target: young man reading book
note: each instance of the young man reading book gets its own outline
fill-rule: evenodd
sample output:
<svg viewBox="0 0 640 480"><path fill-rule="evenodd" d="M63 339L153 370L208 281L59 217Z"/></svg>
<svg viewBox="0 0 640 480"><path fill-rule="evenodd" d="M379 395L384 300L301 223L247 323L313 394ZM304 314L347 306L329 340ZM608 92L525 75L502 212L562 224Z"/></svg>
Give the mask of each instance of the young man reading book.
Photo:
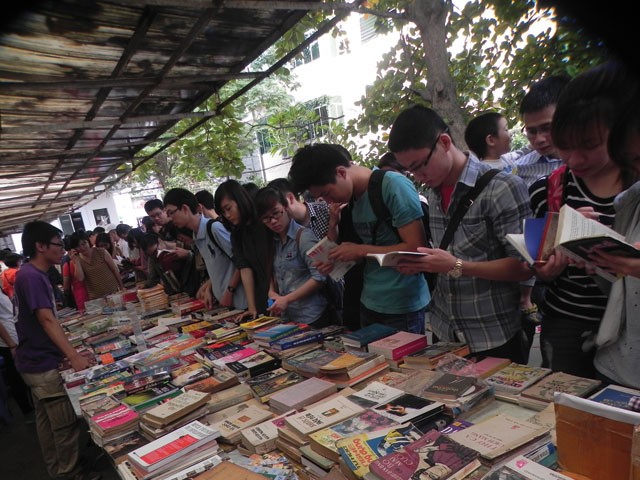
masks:
<svg viewBox="0 0 640 480"><path fill-rule="evenodd" d="M90 367L90 361L78 353L70 343L58 321L53 291L47 273L51 267L61 263L64 251L60 230L45 222L35 221L25 225L22 236L23 251L30 261L19 270L16 278L14 303L18 310L17 330L19 342L15 355L16 367L31 390L34 404L38 437L48 474L53 478L67 478L76 480L99 479L101 475L84 471L80 466L79 449L80 426L72 405L64 388L64 383L57 368L65 356L76 372Z"/></svg>
<svg viewBox="0 0 640 480"><path fill-rule="evenodd" d="M379 222L369 201L368 188L372 171L366 167L351 164L341 147L327 144L317 144L301 148L295 154L289 176L298 191L309 190L314 198L322 197L329 203L333 217L330 224L336 227L340 209L351 201L350 210L353 226L363 243L343 242L330 252L329 257L336 261L364 261L368 253L385 253L397 250L414 251L425 244L425 235L421 220L422 212L416 190L410 180L398 173L389 172L383 177L382 192L383 201L391 214L391 221L398 234L385 221ZM424 312L430 296L424 278L421 274L403 275L391 268L381 267L377 262L369 260L364 267L364 282L361 296L360 320L363 327L373 323L381 323L414 333L424 333ZM329 264L320 268L321 273L328 273L331 268ZM330 235L338 236L335 227Z"/></svg>
<svg viewBox="0 0 640 480"><path fill-rule="evenodd" d="M427 318L437 339L445 341L461 341L469 344L472 352L508 358L520 363L525 361L524 342L520 322L518 281L530 278L532 271L517 259L517 252L505 239L506 233L520 233L524 219L531 216L528 193L525 184L519 177L501 172L495 175L478 195L462 218L447 249L437 248L423 248L417 249L430 255L405 260L398 268L403 273L437 272L437 281ZM419 180L431 188L428 195L431 237L436 245L441 246L446 229L459 205L490 168L482 163L472 154L466 154L454 145L447 125L435 111L424 107L416 106L403 111L392 126L388 146L399 162Z"/></svg>

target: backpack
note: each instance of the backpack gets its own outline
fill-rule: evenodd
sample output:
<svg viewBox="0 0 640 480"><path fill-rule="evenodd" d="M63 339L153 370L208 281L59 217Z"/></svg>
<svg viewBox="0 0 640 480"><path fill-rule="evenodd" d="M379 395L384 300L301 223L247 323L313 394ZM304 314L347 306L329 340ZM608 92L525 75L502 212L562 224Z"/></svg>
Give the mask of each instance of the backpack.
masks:
<svg viewBox="0 0 640 480"><path fill-rule="evenodd" d="M392 224L392 216L382 197L382 184L384 176L388 171L378 169L373 171L368 184L368 194L370 203L375 214L378 220L372 232L372 244L376 245L377 231L381 223L385 222L396 234L400 238L395 227ZM419 201L423 212L422 220L427 242L427 246L431 244L431 240L429 226L429 217L428 206L425 202Z"/></svg>
<svg viewBox="0 0 640 480"><path fill-rule="evenodd" d="M209 240L225 255L225 256L231 260L231 258L223 248L219 244L215 238L211 230L212 225L216 222L220 222L220 219L211 219L207 221L206 229ZM210 245L207 245L211 253L215 256L215 252Z"/></svg>

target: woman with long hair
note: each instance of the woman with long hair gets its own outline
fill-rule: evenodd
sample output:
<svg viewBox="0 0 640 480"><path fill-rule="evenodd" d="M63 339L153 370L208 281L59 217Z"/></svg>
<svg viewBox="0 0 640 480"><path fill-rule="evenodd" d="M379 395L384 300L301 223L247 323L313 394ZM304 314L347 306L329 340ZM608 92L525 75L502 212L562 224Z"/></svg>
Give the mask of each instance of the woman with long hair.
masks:
<svg viewBox="0 0 640 480"><path fill-rule="evenodd" d="M214 198L216 211L221 217L224 225L230 230L234 264L240 272L242 283L246 294L248 307L247 315L254 318L259 314L263 314L267 312L268 295L271 272L272 244L268 230L262 222L258 220L253 200L241 184L234 180L227 180L217 188Z"/></svg>

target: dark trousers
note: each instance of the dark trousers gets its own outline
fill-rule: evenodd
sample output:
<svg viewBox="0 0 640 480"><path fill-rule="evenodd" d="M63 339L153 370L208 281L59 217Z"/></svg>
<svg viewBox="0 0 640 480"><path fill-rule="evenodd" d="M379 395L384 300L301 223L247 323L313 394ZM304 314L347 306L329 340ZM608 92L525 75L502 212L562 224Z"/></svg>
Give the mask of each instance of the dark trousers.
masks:
<svg viewBox="0 0 640 480"><path fill-rule="evenodd" d="M595 379L596 371L593 363L596 349L591 348L586 351L582 350L586 340L597 332L598 322L582 322L547 316L543 316L540 341L543 362L541 366L550 368L554 371L561 371L573 375Z"/></svg>
<svg viewBox="0 0 640 480"><path fill-rule="evenodd" d="M13 357L9 348L4 347L0 347L0 355L3 359L4 363L4 372L7 386L10 388L11 393L23 414L30 413L33 409L31 401L29 389L16 368Z"/></svg>

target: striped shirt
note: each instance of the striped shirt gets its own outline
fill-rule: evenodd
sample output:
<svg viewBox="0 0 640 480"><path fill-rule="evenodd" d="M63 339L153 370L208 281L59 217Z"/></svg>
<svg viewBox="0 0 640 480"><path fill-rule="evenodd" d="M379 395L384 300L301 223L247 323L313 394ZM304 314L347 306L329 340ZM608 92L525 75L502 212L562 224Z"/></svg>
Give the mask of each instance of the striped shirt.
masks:
<svg viewBox="0 0 640 480"><path fill-rule="evenodd" d="M564 163L559 159L550 158L539 154L536 150L532 150L514 159L508 156L511 154L507 154L502 158L512 160L515 166L512 172L522 178L529 188L535 181L544 176L548 176L553 171Z"/></svg>
<svg viewBox="0 0 640 480"><path fill-rule="evenodd" d="M445 274L437 274L437 283L427 317L433 331L441 340L450 341L457 339L466 341L475 353L504 345L521 329L519 306L519 282L494 281L468 276L453 279ZM501 172L491 180L469 209L456 230L448 251L456 257L466 261L480 262L518 256L517 252L505 239L506 233L521 233L523 220L531 216L529 199L524 182L516 176ZM461 199L476 183L479 177L491 168L471 155L455 187L449 208L446 213L442 209L442 200L439 189L430 189L428 194L430 230L435 246L440 244L446 228Z"/></svg>
<svg viewBox="0 0 640 480"><path fill-rule="evenodd" d="M586 322L598 322L603 317L607 301L607 296L603 294L592 276L588 275L585 270L570 265L555 279L547 285L545 296L544 314L551 317ZM570 172L563 202L575 209L582 207L591 207L600 214L600 222L609 227L613 225L615 213L613 204L615 196L607 198L600 198L590 192L583 181ZM539 218L544 217L547 211L547 176L535 182L530 188L531 202L534 216Z"/></svg>

